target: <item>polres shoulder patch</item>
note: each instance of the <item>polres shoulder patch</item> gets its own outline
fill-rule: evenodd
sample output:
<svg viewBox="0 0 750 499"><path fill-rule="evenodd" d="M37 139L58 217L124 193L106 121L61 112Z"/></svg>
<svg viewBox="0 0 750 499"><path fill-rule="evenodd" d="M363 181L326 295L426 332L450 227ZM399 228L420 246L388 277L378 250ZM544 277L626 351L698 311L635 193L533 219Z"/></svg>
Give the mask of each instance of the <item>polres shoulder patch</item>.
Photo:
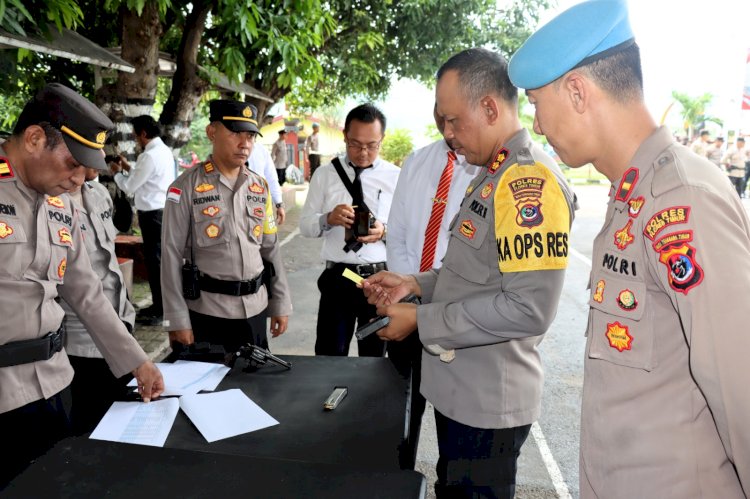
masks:
<svg viewBox="0 0 750 499"><path fill-rule="evenodd" d="M506 170L498 182L494 198L495 222L495 233L498 252L498 264L500 272L515 272L563 269L567 267L568 245L570 226L570 212L565 196L560 187L554 174L542 163L536 162L530 165L515 164Z"/></svg>

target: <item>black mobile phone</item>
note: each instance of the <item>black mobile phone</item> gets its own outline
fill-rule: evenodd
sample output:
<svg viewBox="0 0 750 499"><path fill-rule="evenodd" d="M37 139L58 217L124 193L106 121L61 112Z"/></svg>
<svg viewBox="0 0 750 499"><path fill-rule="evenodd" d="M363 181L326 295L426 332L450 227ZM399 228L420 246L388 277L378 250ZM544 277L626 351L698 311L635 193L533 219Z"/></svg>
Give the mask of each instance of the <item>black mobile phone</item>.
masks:
<svg viewBox="0 0 750 499"><path fill-rule="evenodd" d="M355 209L355 221L354 234L358 237L364 237L369 235L370 221L371 216L368 210Z"/></svg>
<svg viewBox="0 0 750 499"><path fill-rule="evenodd" d="M390 317L386 316L377 316L374 320L359 328L355 333L356 338L359 340L363 339L388 325L390 321Z"/></svg>

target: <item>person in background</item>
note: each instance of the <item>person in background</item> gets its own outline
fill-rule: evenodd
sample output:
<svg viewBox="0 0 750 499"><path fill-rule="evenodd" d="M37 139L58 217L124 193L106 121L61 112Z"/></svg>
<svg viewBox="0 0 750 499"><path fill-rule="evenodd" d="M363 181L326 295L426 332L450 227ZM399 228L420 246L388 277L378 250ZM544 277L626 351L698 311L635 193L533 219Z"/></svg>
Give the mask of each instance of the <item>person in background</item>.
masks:
<svg viewBox="0 0 750 499"><path fill-rule="evenodd" d="M667 127L657 125L644 101L640 50L634 38L625 1L589 0L570 7L533 34L510 59L510 78L516 86L523 88L535 109L534 130L546 137L566 164L575 169L591 162L612 184L603 227L594 240L584 370L580 446L580 495L582 499L685 498L745 499L750 488L750 432L747 427L750 402L747 385L750 373L747 353L750 349L745 301L750 292L750 219L725 177L703 157L675 144Z"/></svg>
<svg viewBox="0 0 750 499"><path fill-rule="evenodd" d="M265 147L261 145L254 145L247 161L250 170L262 176L267 182L273 204L276 211L276 216L275 221L277 225L282 225L286 218L285 206L283 201L283 197L278 174L271 156Z"/></svg>
<svg viewBox="0 0 750 499"><path fill-rule="evenodd" d="M690 146L691 150L696 154L702 157L706 157L708 149L710 146L710 134L708 130L701 130L700 134Z"/></svg>
<svg viewBox="0 0 750 499"><path fill-rule="evenodd" d="M280 185L283 185L285 181L285 174L288 163L288 156L285 138L286 138L286 130L282 129L278 132L279 136L272 149L271 154L278 176Z"/></svg>
<svg viewBox="0 0 750 499"><path fill-rule="evenodd" d="M317 123L312 123L312 133L307 138L305 142L305 152L308 158L310 169L310 179L320 165L319 138L320 125Z"/></svg>
<svg viewBox="0 0 750 499"><path fill-rule="evenodd" d="M151 325L161 325L163 315L162 296L160 277L162 222L167 190L175 178L175 161L171 151L161 139L161 127L151 116L142 115L132 119L134 137L140 153L133 168L124 156L120 155L118 160L110 163L115 182L119 188L129 196L133 196L143 243L143 252L153 304L138 311L138 320Z"/></svg>
<svg viewBox="0 0 750 499"><path fill-rule="evenodd" d="M715 138L715 139L712 143L708 148L706 155L707 159L717 166L717 167L723 171L724 167L722 165L721 160L723 156L724 152L724 138L720 136Z"/></svg>
<svg viewBox="0 0 750 499"><path fill-rule="evenodd" d="M114 376L85 326L72 307L63 298L59 303L65 312L64 324L66 331L65 349L74 372L71 388L71 419L73 435L81 435L92 431L115 400L121 399L127 392L126 384L133 377L129 374L120 378ZM84 245L93 270L101 282L104 294L129 332L134 330L135 311L127 296L127 292L115 251L115 237L117 233L112 221L113 203L107 189L96 180L99 173L97 169L87 168L84 183L80 188L69 193L78 216Z"/></svg>
<svg viewBox="0 0 750 499"><path fill-rule="evenodd" d="M205 131L212 144L212 154L206 161L182 175L170 186L165 213L165 222L169 228L163 235L164 264L161 269L165 300L165 319L169 320L169 337L174 351L199 341L222 346L228 354L247 344L268 348L266 312L270 318L270 334L275 338L285 332L292 309L291 298L281 255L268 186L264 178L247 167L247 159L255 145L255 139L258 133L257 110L253 105L233 100L215 100L210 103L210 122Z"/></svg>
<svg viewBox="0 0 750 499"><path fill-rule="evenodd" d="M745 147L745 141L744 137L738 137L734 146L730 146L727 150L722 159L722 164L724 164L727 174L739 197L744 197L743 185L745 173L745 163L748 157Z"/></svg>
<svg viewBox="0 0 750 499"><path fill-rule="evenodd" d="M324 239L321 256L325 263L325 268L317 281L320 294L315 349L316 355L330 355L347 356L356 325L362 326L376 316L375 307L371 306L352 281L341 275L346 268L364 278L386 268L386 226L400 169L379 157L379 152L386 128L386 118L380 110L371 104L363 104L352 109L345 119L344 136L346 154L321 167L311 180L308 194L300 219L300 233L306 237L320 237ZM385 356L385 343L374 334L358 342L359 356Z"/></svg>

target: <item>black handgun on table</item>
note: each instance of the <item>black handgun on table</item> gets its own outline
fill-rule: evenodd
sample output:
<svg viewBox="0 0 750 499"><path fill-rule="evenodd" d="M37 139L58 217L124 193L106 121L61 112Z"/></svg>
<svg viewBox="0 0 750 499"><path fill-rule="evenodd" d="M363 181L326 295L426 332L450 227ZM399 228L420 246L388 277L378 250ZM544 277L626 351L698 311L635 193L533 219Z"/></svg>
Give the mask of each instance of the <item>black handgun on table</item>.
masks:
<svg viewBox="0 0 750 499"><path fill-rule="evenodd" d="M286 369L291 369L292 364L274 355L269 351L258 346L248 344L242 347L234 354L232 364L239 358L247 360L252 368L256 368L264 365L269 361Z"/></svg>

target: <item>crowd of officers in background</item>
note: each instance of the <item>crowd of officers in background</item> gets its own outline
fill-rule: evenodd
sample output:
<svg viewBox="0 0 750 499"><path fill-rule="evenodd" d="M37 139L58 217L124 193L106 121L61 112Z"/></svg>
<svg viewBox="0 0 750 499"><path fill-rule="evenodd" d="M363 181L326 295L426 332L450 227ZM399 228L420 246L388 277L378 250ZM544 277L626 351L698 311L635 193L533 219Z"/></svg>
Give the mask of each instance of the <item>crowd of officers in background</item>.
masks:
<svg viewBox="0 0 750 499"><path fill-rule="evenodd" d="M687 146L695 153L700 156L705 157L726 173L741 198L747 197L746 193L748 181L750 177L750 148L746 147L746 141L744 136L738 136L734 142L725 143L724 136L717 136L712 140L709 130L701 130L691 144L687 138L674 137L677 141Z"/></svg>

